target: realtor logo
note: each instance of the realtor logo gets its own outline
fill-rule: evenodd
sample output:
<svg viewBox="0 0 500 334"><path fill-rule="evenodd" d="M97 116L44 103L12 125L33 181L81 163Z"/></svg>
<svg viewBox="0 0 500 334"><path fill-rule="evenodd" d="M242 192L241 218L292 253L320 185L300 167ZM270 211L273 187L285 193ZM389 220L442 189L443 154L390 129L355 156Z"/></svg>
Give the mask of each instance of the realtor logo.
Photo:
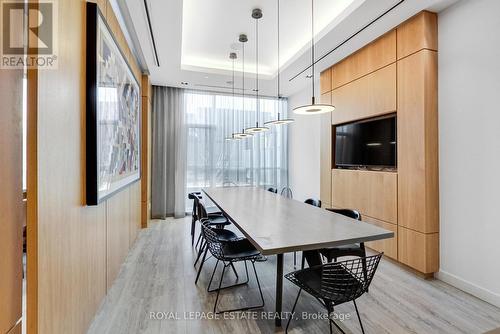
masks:
<svg viewBox="0 0 500 334"><path fill-rule="evenodd" d="M0 0L0 15L2 23L1 28L1 49L0 68L7 69L17 69L25 67L31 68L36 67L39 69L57 69L57 5L56 0L40 0L37 2L18 0Z"/></svg>

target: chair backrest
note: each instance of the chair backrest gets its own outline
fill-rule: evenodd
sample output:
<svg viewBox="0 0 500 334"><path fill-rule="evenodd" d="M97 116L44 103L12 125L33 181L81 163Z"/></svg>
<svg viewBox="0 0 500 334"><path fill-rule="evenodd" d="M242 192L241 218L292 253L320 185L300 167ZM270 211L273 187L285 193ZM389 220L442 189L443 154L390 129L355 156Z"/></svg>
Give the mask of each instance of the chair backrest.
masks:
<svg viewBox="0 0 500 334"><path fill-rule="evenodd" d="M360 221L362 220L361 214L356 210L350 209L343 209L327 208L326 210L343 215Z"/></svg>
<svg viewBox="0 0 500 334"><path fill-rule="evenodd" d="M324 296L337 304L356 299L368 290L377 268L383 253L380 253L372 256L364 257L344 261L327 263L321 266L321 292Z"/></svg>
<svg viewBox="0 0 500 334"><path fill-rule="evenodd" d="M304 203L315 206L321 208L321 200L310 198L309 198L305 200Z"/></svg>
<svg viewBox="0 0 500 334"><path fill-rule="evenodd" d="M286 187L285 187L281 190L280 194L285 197L288 198L293 198L293 193L291 189L292 188Z"/></svg>
<svg viewBox="0 0 500 334"><path fill-rule="evenodd" d="M223 243L219 240L216 233L210 225L210 221L207 219L201 219L201 224L202 228L201 232L203 236L206 241L208 248L211 254L217 259L222 260L224 257L223 247Z"/></svg>
<svg viewBox="0 0 500 334"><path fill-rule="evenodd" d="M208 218L208 214L205 207L204 201L199 197L196 199L198 211L197 210L198 218L199 219Z"/></svg>
<svg viewBox="0 0 500 334"><path fill-rule="evenodd" d="M266 190L273 193L277 193L277 188L275 188L271 187Z"/></svg>

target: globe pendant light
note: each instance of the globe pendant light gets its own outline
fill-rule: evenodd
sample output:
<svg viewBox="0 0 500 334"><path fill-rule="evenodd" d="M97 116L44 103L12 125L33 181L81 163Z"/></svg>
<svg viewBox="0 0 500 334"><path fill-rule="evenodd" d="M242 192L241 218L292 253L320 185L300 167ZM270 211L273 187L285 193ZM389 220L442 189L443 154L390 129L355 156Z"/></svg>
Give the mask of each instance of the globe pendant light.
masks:
<svg viewBox="0 0 500 334"><path fill-rule="evenodd" d="M245 133L257 133L264 132L269 130L269 128L265 126L259 126L259 113L260 109L259 90L259 83L258 60L258 53L259 55L258 46L259 46L258 39L258 22L260 18L262 18L262 10L257 8L252 10L252 18L254 18L256 22L256 123L255 127L252 127L245 129Z"/></svg>
<svg viewBox="0 0 500 334"><path fill-rule="evenodd" d="M240 140L242 138L236 137L234 136L235 124L235 105L234 107L235 95L234 91L235 87L235 84L234 79L235 81L234 74L234 64L235 60L237 57L236 53L232 52L230 54L230 58L232 61L232 112L233 132L231 136L224 138L228 141Z"/></svg>
<svg viewBox="0 0 500 334"><path fill-rule="evenodd" d="M249 133L245 133L244 127L245 125L245 65L245 44L248 40L247 36L245 34L241 34L239 37L239 42L243 43L242 44L242 98L243 122L242 131L238 133L234 133L233 136L234 137L239 139L243 139L248 138L253 136L253 134Z"/></svg>
<svg viewBox="0 0 500 334"><path fill-rule="evenodd" d="M315 71L314 48L314 0L311 0L311 7L312 13L311 17L312 27L311 25L312 31L312 40L311 38L312 44L311 50L312 60L312 74L311 78L312 82L312 100L310 105L306 105L297 107L293 109L294 113L298 114L309 115L313 115L331 112L335 110L335 106L328 104L316 104L315 99Z"/></svg>
<svg viewBox="0 0 500 334"><path fill-rule="evenodd" d="M277 50L278 60L277 84L277 93L278 103L281 99L280 88L280 31L279 33L280 25L280 0L277 0L277 40L278 46ZM292 119L281 119L280 116L279 107L279 103L278 105L278 116L276 120L272 120L264 123L266 125L279 125L292 123L295 121Z"/></svg>

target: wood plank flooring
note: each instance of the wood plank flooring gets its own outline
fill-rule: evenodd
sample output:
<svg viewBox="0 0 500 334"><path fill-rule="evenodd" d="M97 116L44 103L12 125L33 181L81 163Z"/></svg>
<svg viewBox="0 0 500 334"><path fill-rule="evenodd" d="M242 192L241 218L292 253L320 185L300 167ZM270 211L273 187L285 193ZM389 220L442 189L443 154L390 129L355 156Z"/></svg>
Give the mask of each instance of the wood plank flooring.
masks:
<svg viewBox="0 0 500 334"><path fill-rule="evenodd" d="M284 327L276 329L273 321L274 309L276 257L272 256L264 263L256 264L266 303L265 308L238 315L240 319L211 319L215 293L207 293L206 288L215 262L212 258L206 263L198 284L194 284L196 270L193 265L196 254L190 243L190 217L183 219L152 222L149 228L142 231L121 269L120 273L102 304L89 329L89 334L162 333L232 333L284 333ZM368 293L361 297L357 302L362 318L366 333L462 333L467 334L480 333L500 327L500 309L478 299L438 280L425 280L407 271L390 261L382 260ZM303 293L297 307L295 316L298 320L292 320L289 333L329 333L327 320L313 318L324 315L324 311L316 300ZM220 307L225 308L258 303L259 297L255 279L250 269L250 285L226 290L221 294ZM361 333L353 304L349 303L340 306L335 310L337 315L345 319L338 324L348 333ZM290 311L298 290L285 279L283 298L283 311ZM293 271L293 254L285 254L285 273ZM225 283L235 282L235 276L231 272ZM244 280L244 270L242 264L236 267Z"/></svg>

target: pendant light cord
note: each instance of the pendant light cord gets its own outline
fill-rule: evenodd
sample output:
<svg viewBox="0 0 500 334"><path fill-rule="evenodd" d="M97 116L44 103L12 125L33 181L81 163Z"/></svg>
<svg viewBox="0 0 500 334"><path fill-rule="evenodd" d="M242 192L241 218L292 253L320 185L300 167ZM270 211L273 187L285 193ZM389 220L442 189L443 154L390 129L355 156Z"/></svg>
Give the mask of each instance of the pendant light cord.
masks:
<svg viewBox="0 0 500 334"><path fill-rule="evenodd" d="M260 126L259 125L259 111L260 107L259 100L259 64L258 57L259 51L258 53L259 47L259 42L258 25L258 21L259 19L257 17L256 22L256 127Z"/></svg>
<svg viewBox="0 0 500 334"><path fill-rule="evenodd" d="M278 66L277 77L277 89L278 109L278 122L280 119L280 101L281 97L280 92L280 0L277 0L277 47L278 45L277 51L277 55L278 57L277 62Z"/></svg>
<svg viewBox="0 0 500 334"><path fill-rule="evenodd" d="M233 136L234 138L235 126L236 122L235 121L235 83L234 66L235 60L233 57L232 62L232 107L233 123L232 121Z"/></svg>
<svg viewBox="0 0 500 334"><path fill-rule="evenodd" d="M244 133L245 123L245 46L245 42L242 42L242 96L243 120L242 133Z"/></svg>
<svg viewBox="0 0 500 334"><path fill-rule="evenodd" d="M311 38L312 44L311 56L312 60L312 104L315 104L315 73L314 52L314 0L311 0L311 24L312 40Z"/></svg>

